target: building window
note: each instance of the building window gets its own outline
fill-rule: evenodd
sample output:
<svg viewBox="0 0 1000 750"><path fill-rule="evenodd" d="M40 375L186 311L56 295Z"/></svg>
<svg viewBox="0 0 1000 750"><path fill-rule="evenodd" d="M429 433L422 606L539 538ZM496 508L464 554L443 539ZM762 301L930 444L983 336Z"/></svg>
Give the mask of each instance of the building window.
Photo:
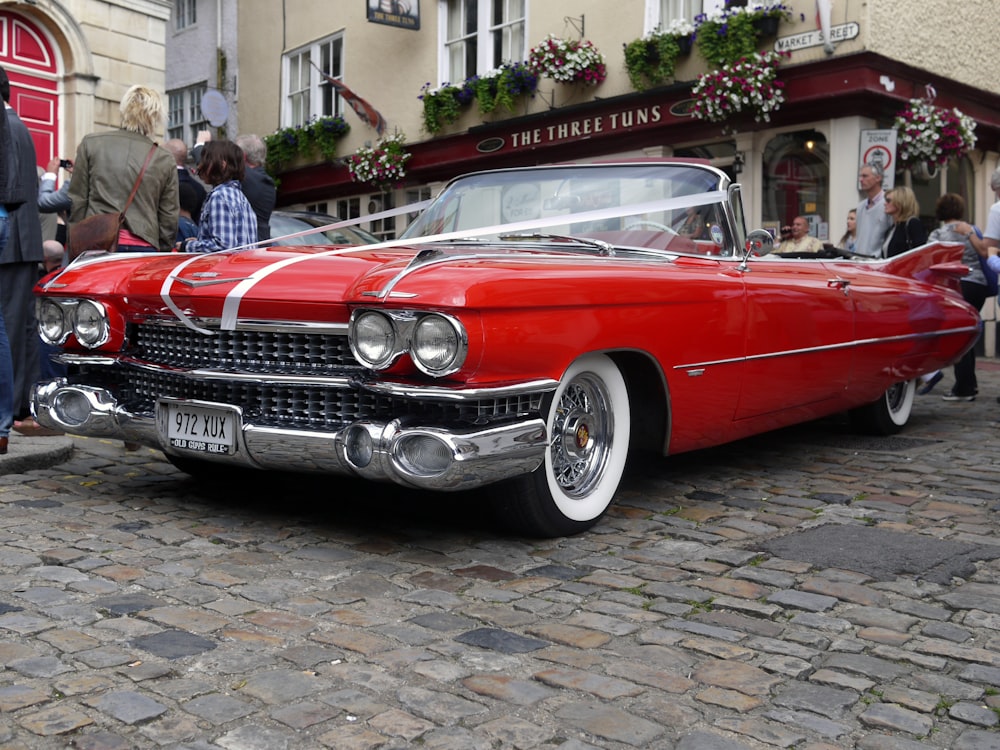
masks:
<svg viewBox="0 0 1000 750"><path fill-rule="evenodd" d="M336 200L336 211L335 215L342 220L347 220L361 217L360 200L359 196L349 198Z"/></svg>
<svg viewBox="0 0 1000 750"><path fill-rule="evenodd" d="M209 124L201 109L201 102L207 90L207 83L202 83L197 85L168 92L168 112L167 137L181 139L190 146L196 143L198 131L209 129Z"/></svg>
<svg viewBox="0 0 1000 750"><path fill-rule="evenodd" d="M174 6L175 28L179 30L193 25L197 22L196 13L196 0L175 0Z"/></svg>
<svg viewBox="0 0 1000 750"><path fill-rule="evenodd" d="M515 62L524 60L527 54L525 43L525 10L526 0L440 0L442 11L439 16L443 19L444 59L442 67L445 81L458 82L500 66L504 62Z"/></svg>
<svg viewBox="0 0 1000 750"><path fill-rule="evenodd" d="M388 241L396 238L396 216L392 216L370 221L368 231L383 241ZM387 211L395 207L395 199L394 194L391 190L383 193L370 195L368 205L368 215L376 214L383 211Z"/></svg>
<svg viewBox="0 0 1000 750"><path fill-rule="evenodd" d="M283 126L299 128L315 118L342 115L343 107L342 101L320 72L338 80L342 79L343 63L343 37L338 35L296 50L284 56L284 72L285 106L282 115Z"/></svg>
<svg viewBox="0 0 1000 750"><path fill-rule="evenodd" d="M648 0L647 15L652 23L647 23L649 31L656 27L667 28L673 20L686 20L691 22L701 13L710 13L714 10L725 7L725 0ZM742 4L737 2L731 2L730 5L737 5Z"/></svg>

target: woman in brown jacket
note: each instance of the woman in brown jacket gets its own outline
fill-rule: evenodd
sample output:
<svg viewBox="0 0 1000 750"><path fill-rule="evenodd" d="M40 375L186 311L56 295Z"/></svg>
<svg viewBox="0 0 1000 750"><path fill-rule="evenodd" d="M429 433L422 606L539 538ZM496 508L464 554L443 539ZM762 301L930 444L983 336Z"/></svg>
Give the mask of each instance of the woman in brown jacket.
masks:
<svg viewBox="0 0 1000 750"><path fill-rule="evenodd" d="M94 214L119 212L123 209L148 154L155 144L152 138L165 124L165 111L162 98L158 92L146 86L134 85L126 92L120 104L121 128L116 131L93 133L84 137L77 150L69 192L72 202L70 225ZM178 181L175 160L167 150L159 146L154 151L134 199L126 213L125 224L120 233L118 251L170 251L175 244L178 220Z"/></svg>

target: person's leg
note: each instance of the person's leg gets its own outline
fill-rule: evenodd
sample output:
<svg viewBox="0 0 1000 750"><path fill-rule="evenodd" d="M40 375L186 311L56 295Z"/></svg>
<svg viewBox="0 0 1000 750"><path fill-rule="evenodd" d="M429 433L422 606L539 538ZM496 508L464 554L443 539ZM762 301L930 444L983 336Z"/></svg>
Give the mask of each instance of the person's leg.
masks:
<svg viewBox="0 0 1000 750"><path fill-rule="evenodd" d="M978 386L975 370L976 361L975 346L972 346L954 366L955 384L950 395L965 399L977 396ZM962 281L961 286L963 299L978 310L982 307L986 299L986 285Z"/></svg>
<svg viewBox="0 0 1000 750"><path fill-rule="evenodd" d="M38 346L39 340L35 312L33 288L38 278L37 262L20 262L0 265L0 282L2 289L0 296L9 344L13 373L13 406L15 419L24 419L30 415L29 404L31 389L38 378Z"/></svg>
<svg viewBox="0 0 1000 750"><path fill-rule="evenodd" d="M7 454L9 434L13 423L13 372L10 348L2 311L2 306L0 306L0 454ZM9 229L8 216L0 216L0 248L4 247ZM2 289L0 289L0 297L2 297Z"/></svg>

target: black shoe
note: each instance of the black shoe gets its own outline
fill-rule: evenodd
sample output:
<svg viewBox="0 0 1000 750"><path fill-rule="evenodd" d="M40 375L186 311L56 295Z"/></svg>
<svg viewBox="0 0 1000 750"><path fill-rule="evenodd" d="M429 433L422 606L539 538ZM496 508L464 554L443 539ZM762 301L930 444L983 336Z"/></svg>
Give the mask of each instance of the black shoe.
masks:
<svg viewBox="0 0 1000 750"><path fill-rule="evenodd" d="M917 390L918 395L928 395L933 389L943 378L943 372L938 371Z"/></svg>
<svg viewBox="0 0 1000 750"><path fill-rule="evenodd" d="M950 392L941 398L946 401L961 401L970 402L975 400L976 396L974 395L968 395L966 396L958 395L953 392Z"/></svg>

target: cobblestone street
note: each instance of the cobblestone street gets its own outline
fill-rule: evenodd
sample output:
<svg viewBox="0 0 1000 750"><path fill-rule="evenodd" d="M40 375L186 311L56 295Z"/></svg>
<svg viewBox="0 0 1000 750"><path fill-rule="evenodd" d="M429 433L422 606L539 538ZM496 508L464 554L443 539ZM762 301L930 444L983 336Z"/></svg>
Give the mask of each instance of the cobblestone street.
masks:
<svg viewBox="0 0 1000 750"><path fill-rule="evenodd" d="M155 450L126 453L119 442L74 439L74 455L56 467L0 477L4 526L0 534L0 748L249 750L419 748L426 750L640 748L707 750L766 748L891 750L1000 748L1000 494L996 450L1000 364L980 361L980 399L969 404L941 401L953 381L950 370L933 395L918 396L910 426L899 436L876 439L850 434L841 419L826 420L703 452L635 463L611 513L590 533L552 541L504 537L476 507L477 495L435 496L327 478L263 477L252 483L203 483L177 471Z"/></svg>

